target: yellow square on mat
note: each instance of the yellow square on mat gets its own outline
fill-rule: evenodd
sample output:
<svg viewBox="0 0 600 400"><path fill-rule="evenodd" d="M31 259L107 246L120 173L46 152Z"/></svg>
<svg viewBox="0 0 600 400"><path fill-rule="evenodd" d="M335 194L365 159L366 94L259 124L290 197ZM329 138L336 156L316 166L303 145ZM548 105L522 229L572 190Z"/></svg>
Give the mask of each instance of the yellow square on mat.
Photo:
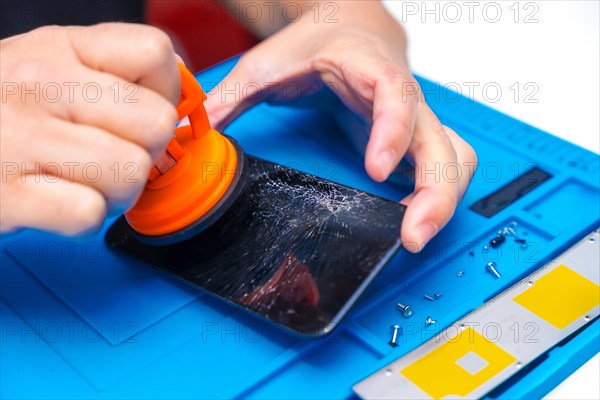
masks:
<svg viewBox="0 0 600 400"><path fill-rule="evenodd" d="M517 303L557 328L561 330L600 304L600 286L564 265L560 265L536 281L534 285L512 299Z"/></svg>
<svg viewBox="0 0 600 400"><path fill-rule="evenodd" d="M470 393L516 361L513 356L471 328L467 328L455 337L444 343L399 372L434 399L439 399L449 396L467 397Z"/></svg>

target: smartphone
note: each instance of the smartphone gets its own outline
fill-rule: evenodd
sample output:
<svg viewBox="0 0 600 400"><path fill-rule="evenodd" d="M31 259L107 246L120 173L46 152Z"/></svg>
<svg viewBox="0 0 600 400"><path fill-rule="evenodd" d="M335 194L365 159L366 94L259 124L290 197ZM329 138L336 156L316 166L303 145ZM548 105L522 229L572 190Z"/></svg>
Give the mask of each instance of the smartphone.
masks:
<svg viewBox="0 0 600 400"><path fill-rule="evenodd" d="M150 244L138 239L123 216L108 229L106 240L111 247L125 252L182 279L190 284L292 332L308 336L321 336L332 331L377 274L400 248L400 229L405 210L401 204L308 174L247 155L246 174L241 191L229 209L215 222L203 231L178 243L160 246Z"/></svg>

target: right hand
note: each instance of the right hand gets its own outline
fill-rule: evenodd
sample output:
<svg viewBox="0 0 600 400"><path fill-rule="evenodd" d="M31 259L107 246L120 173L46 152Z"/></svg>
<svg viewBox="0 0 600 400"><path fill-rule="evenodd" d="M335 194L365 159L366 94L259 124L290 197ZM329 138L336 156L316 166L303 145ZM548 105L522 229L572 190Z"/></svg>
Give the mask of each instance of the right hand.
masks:
<svg viewBox="0 0 600 400"><path fill-rule="evenodd" d="M177 118L176 106L180 95L180 79L173 47L167 35L158 29L142 25L110 23L87 27L45 27L0 41L0 80L2 84L0 123L1 144L0 153L2 172L0 185L0 232L11 231L26 227L74 235L99 227L108 212L121 212L135 204L145 185L148 172L173 135Z"/></svg>
<svg viewBox="0 0 600 400"><path fill-rule="evenodd" d="M296 95L287 94L284 88L297 88L302 95L313 96L314 91L328 85L354 114L353 120L363 120L352 128L351 134L368 142L365 149L365 168L370 177L378 182L386 181L404 157L414 168L403 168L414 180L414 192L400 201L408 207L402 222L401 236L404 248L412 252L418 252L447 224L465 193L477 166L477 156L472 147L450 128L444 126L424 100L421 89L410 71L406 51L407 42L403 28L378 1L346 1L339 4L338 23L317 23L310 13L264 41L243 55L233 69L211 93L205 107L214 126L218 131L262 98L275 103L289 101L300 102ZM226 96L220 89L242 87L242 97ZM439 171L447 166L458 173L458 178L446 179ZM348 120L348 116L341 114L341 119Z"/></svg>

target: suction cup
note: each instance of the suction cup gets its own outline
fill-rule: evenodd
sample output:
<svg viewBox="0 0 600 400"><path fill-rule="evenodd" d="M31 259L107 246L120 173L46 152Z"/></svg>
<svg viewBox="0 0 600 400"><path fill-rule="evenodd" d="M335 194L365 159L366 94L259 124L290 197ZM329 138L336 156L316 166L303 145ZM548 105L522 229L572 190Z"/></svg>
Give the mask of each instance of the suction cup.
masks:
<svg viewBox="0 0 600 400"><path fill-rule="evenodd" d="M238 161L234 177L229 186L218 202L207 212L193 222L184 227L173 232L161 235L145 235L138 232L130 226L131 231L136 238L144 243L157 246L163 246L184 241L200 233L215 223L228 210L238 197L244 186L247 179L247 164L245 156L241 147L235 140L227 137L233 145L237 153Z"/></svg>
<svg viewBox="0 0 600 400"><path fill-rule="evenodd" d="M151 170L145 189L137 203L125 213L125 217L134 235L144 243L162 246L184 240L202 231L218 219L232 204L243 187L245 167L245 157L243 151L237 142L211 128L204 108L202 104L206 97L197 81L189 71L180 65L182 85L182 97L177 108L180 119L189 116L190 125L177 128L174 137L167 148L165 153Z"/></svg>

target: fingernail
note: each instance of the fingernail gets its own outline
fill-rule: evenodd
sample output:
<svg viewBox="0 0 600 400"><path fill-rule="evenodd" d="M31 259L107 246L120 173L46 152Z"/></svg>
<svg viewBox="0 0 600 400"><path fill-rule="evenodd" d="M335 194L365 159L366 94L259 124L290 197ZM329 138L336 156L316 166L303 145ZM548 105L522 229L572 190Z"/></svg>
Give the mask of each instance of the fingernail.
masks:
<svg viewBox="0 0 600 400"><path fill-rule="evenodd" d="M380 152L377 158L379 164L384 174L384 180L386 180L395 168L398 162L397 156L395 150L385 150Z"/></svg>
<svg viewBox="0 0 600 400"><path fill-rule="evenodd" d="M438 231L438 227L434 224L430 223L423 223L415 228L414 235L421 250L422 250L425 245L436 235Z"/></svg>

